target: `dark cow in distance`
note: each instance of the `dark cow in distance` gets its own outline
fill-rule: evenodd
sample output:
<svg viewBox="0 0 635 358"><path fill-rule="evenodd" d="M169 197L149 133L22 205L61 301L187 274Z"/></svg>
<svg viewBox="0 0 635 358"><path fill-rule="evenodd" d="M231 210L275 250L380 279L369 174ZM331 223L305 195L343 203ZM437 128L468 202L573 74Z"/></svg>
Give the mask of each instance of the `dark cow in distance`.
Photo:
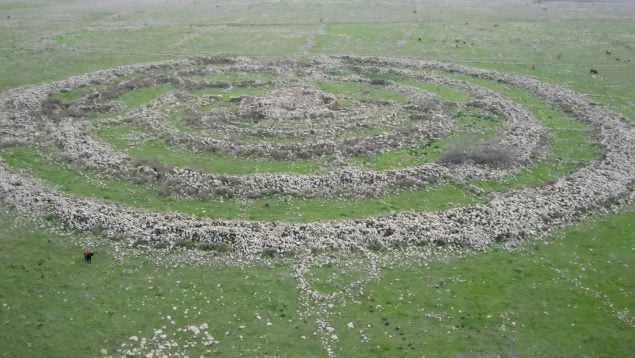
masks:
<svg viewBox="0 0 635 358"><path fill-rule="evenodd" d="M86 263L90 264L91 262L92 257L94 254L92 250L90 249L85 249L84 252L84 259Z"/></svg>

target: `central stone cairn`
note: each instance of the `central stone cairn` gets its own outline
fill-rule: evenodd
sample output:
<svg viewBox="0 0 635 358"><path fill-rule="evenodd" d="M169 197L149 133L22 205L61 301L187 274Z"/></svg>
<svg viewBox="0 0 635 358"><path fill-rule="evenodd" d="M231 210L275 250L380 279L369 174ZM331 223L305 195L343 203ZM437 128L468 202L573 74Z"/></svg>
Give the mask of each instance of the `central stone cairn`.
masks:
<svg viewBox="0 0 635 358"><path fill-rule="evenodd" d="M68 195L0 161L0 201L32 216L56 218L69 227L84 230L98 228L107 235L170 245L184 240L229 246L237 254L253 255L266 250L282 252L327 248L349 250L378 245L386 247L438 243L482 247L501 240L511 241L540 236L552 228L573 222L592 210L623 201L632 196L635 173L634 129L628 121L568 89L523 77L435 62L353 57L322 57L309 61L265 61L231 58L204 58L129 66L83 75L59 82L13 90L0 95L0 146L44 146L69 163L103 176L132 177L154 187L168 185L171 195L185 196L204 192L244 200L270 194L332 198L362 198L479 178L506 178L543 158L548 147L548 132L524 107L490 90L439 72L478 77L528 90L592 128L604 157L549 185L490 194L485 203L441 212L406 212L363 219L300 224L230 220L214 220L178 214L145 211ZM322 170L307 174L273 173L230 175L179 168L164 170L133 159L94 136L95 130L131 123L145 128L138 138L155 137L184 149L230 156L282 160L313 159L323 164ZM457 128L456 115L462 111L475 111L502 119L493 137L471 143L465 140L459 152L447 153L441 160L424 162L414 166L377 171L359 164L358 158L447 140ZM171 87L168 91L142 106L125 111L124 95L129 91L146 89L155 86ZM468 94L467 100L450 101L412 82L449 87ZM181 128L164 120L172 113L183 113ZM60 93L80 93L72 101L59 101L55 96ZM95 122L86 119L95 113L107 119ZM221 80L223 73L245 78Z"/></svg>
<svg viewBox="0 0 635 358"><path fill-rule="evenodd" d="M240 99L240 103L237 114L240 118L247 120L259 121L265 119L275 121L308 121L320 118L333 118L335 112L338 108L338 103L336 97L311 88L291 88L275 90L268 94L256 97L247 96Z"/></svg>

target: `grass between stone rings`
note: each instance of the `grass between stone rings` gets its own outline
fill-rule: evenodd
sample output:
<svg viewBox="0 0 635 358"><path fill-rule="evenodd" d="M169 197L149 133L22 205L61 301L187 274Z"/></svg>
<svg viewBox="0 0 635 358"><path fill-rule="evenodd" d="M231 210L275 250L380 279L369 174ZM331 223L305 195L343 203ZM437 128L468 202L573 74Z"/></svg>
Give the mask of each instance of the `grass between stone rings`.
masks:
<svg viewBox="0 0 635 358"><path fill-rule="evenodd" d="M288 160L290 161L255 158L242 158L202 151L196 152L165 143L165 141L155 138L145 139L140 137L144 132L141 127L133 124L122 125L105 128L98 131L97 135L112 145L117 149L126 153L131 159L142 160L158 160L164 165L179 167L185 167L205 172L234 175L239 175L259 173L290 173L307 174L321 170L320 162L313 160Z"/></svg>
<svg viewBox="0 0 635 358"><path fill-rule="evenodd" d="M373 198L353 199L302 198L291 196L268 196L242 202L233 199L215 198L201 200L192 198L179 198L163 195L153 188L126 180L104 177L81 171L77 168L52 161L48 158L41 156L36 149L29 147L4 148L0 153L6 162L14 168L28 170L51 185L65 192L85 197L95 198L139 208L163 211L172 211L212 218L285 221L292 222L306 222L335 219L359 218L408 210L423 211L437 211L477 203L480 199L462 188L452 185L446 185L417 190L392 193Z"/></svg>
<svg viewBox="0 0 635 358"><path fill-rule="evenodd" d="M490 191L503 191L524 186L534 186L546 183L569 174L578 168L600 157L601 151L594 140L588 126L576 121L560 110L542 100L528 91L507 85L466 76L450 75L496 91L510 98L517 103L524 105L548 129L549 143L549 148L544 159L534 163L516 175L502 180L473 180L473 184Z"/></svg>
<svg viewBox="0 0 635 358"><path fill-rule="evenodd" d="M451 76L472 82L476 84L498 90L513 100L525 104L528 108L550 131L550 146L548 159L535 164L518 176L505 180L505 184L498 181L478 182L484 186L492 188L498 186L501 190L513 188L513 182L531 184L544 182L565 174L582 164L598 157L599 152L585 126L572 120L565 114L542 101L528 91L465 76ZM128 124L100 130L97 134L119 149L128 149L128 155L134 159L159 159L169 165L190 167L194 169L229 174L245 174L263 172L289 172L302 174L319 170L319 164L309 160L292 160L288 161L244 159L185 150L159 142L155 140L133 144L125 139L127 134L136 131L141 132L140 128ZM479 137L487 137L493 132L500 121L483 121L481 116L460 114L456 116L460 129L446 140L438 140L431 143L402 150L394 150L374 155L359 157L360 162L372 169L381 170L411 166L425 163L437 159L449 142L464 140L466 135L475 135ZM236 88L234 92L216 91L223 94L223 102L238 94L256 94L263 89L254 88L252 93L250 88ZM572 149L569 143L585 143L581 148ZM185 124L178 122L178 129L192 129ZM424 82L417 81L408 85L421 87ZM173 118L172 123L179 119ZM436 86L442 88L448 86Z"/></svg>
<svg viewBox="0 0 635 358"><path fill-rule="evenodd" d="M376 198L348 200L316 198L301 198L290 196L267 196L239 203L233 199L220 198L203 200L165 196L151 188L124 180L101 177L90 173L81 173L77 168L63 167L40 158L35 150L27 148L4 149L2 154L9 165L33 171L37 176L70 193L107 200L146 209L174 211L214 218L301 222L337 219L357 218L403 211L441 210L479 202L479 198L455 185L448 185L418 190L387 194ZM520 187L543 184L566 174L599 156L599 150L593 143L587 128L539 99L528 91L469 77L459 77L499 92L524 105L550 129L550 147L545 159L533 164L523 171L504 180L490 180L474 179L471 183L487 191L505 191ZM121 150L127 149L129 156L135 159L157 159L167 165L189 167L199 170L231 174L246 174L258 172L286 172L307 173L318 169L319 165L312 161L253 160L192 152L154 140L143 141L133 146L129 137L142 132L136 125L128 124L101 130L99 135ZM446 142L440 141L427 146L406 151L395 151L384 153L370 160L377 170L408 164L413 165L432 160L440 154ZM495 121L487 120L472 114L458 115L464 133L471 131L484 136L492 135ZM381 163L391 163L385 168Z"/></svg>

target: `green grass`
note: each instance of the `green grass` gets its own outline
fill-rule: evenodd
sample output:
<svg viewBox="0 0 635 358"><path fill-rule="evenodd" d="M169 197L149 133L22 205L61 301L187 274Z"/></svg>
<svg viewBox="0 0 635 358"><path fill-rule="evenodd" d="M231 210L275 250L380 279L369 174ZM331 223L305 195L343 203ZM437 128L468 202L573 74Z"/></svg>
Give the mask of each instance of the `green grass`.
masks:
<svg viewBox="0 0 635 358"><path fill-rule="evenodd" d="M470 108L459 112L453 118L458 127L454 134L455 140L460 140L466 136L470 136L482 141L485 141L493 138L505 120L497 115Z"/></svg>
<svg viewBox="0 0 635 358"><path fill-rule="evenodd" d="M51 4L44 4L35 2L15 1L11 1L9 2L5 2L0 4L0 10L9 10L24 9L28 9L42 7L50 5ZM66 1L55 1L58 3L63 3Z"/></svg>
<svg viewBox="0 0 635 358"><path fill-rule="evenodd" d="M64 166L40 155L35 149L27 147L14 147L4 149L0 153L7 164L14 168L27 170L62 191L84 197L89 197L139 208L163 211L172 211L212 218L259 220L266 221L309 222L322 220L358 218L404 211L434 211L478 203L480 199L458 187L451 185L387 194L376 198L350 199L300 198L286 195L264 196L246 204L240 204L233 200L218 198L201 199L179 198L163 195L152 188L125 180L99 176L89 172L82 172L70 166Z"/></svg>
<svg viewBox="0 0 635 358"><path fill-rule="evenodd" d="M287 266L238 268L155 265L145 258L116 260L107 245L93 245L94 255L92 265L83 264L82 247L68 238L39 229L2 212L0 220L0 329L3 333L0 337L1 350L13 356L27 357L100 356L100 350L105 349L113 356L122 343L131 343L130 336L153 338L155 330L161 329L192 356L211 355L204 350L209 349L217 356L286 354L296 356L320 352L320 342L313 334L313 322L301 320L296 311L303 309L299 304L295 281ZM219 343L203 348L200 336L176 331L191 325L199 326L205 322L209 325L208 331ZM183 348L189 340L198 342L197 347ZM176 323L171 325L168 315Z"/></svg>
<svg viewBox="0 0 635 358"><path fill-rule="evenodd" d="M377 2L270 2L224 6L200 1L184 6L137 10L115 5L97 9L39 1L0 3L0 91L126 64L171 59L203 54L235 53L258 56L316 55L328 53L378 55L440 60L524 75L569 86L635 121L635 72L629 59L635 60L632 42L635 25L625 14L623 5L602 7L601 11L580 3L550 2L520 7L465 6L462 2L415 3ZM346 357L391 356L631 356L635 349L633 328L616 319L607 304L633 312L633 225L635 213L611 214L597 221L567 230L545 243L528 244L516 252L495 251L458 259L391 262L363 293L332 307L331 323L340 339L335 352ZM215 338L221 341L214 356L324 356L312 316L305 322L298 315L297 290L287 267L227 268L155 266L144 259L116 261L106 247L99 246L92 266L82 264L79 243L87 234L45 232L13 215L0 215L0 351L8 356L31 357L99 356L101 347L111 353L132 335L148 337L162 324L175 331L161 316L171 314L180 326L208 322ZM550 127L552 145L570 153L540 163L513 184L492 183L492 190L541 182L568 173L579 159L596 157L596 151L570 121ZM330 282L315 283L328 292L359 276L342 274ZM176 340L189 356L201 356L199 348L183 348L187 341L180 333ZM343 266L336 265L315 275L327 278ZM588 74L591 67L600 70L598 77ZM370 341L361 344L362 328ZM199 307L186 315L182 308ZM17 161L28 167L29 157ZM355 323L355 329L347 330L347 322ZM82 183L69 182L72 190ZM254 318L257 311L264 319Z"/></svg>
<svg viewBox="0 0 635 358"><path fill-rule="evenodd" d="M0 91L26 84L45 82L64 79L70 76L122 65L161 59L168 60L169 56L154 55L147 53L135 53L101 52L87 51L78 56L76 52L54 46L47 50L36 48L26 48L16 51L3 52L3 61L4 65L0 67ZM17 30L7 27L0 27L0 44L4 36L9 36L24 44L33 44L33 28ZM13 42L9 42L5 45L17 45ZM25 34L21 31L32 31Z"/></svg>
<svg viewBox="0 0 635 358"><path fill-rule="evenodd" d="M239 209L234 201L214 200L179 199L169 196L165 196L150 187L133 183L128 180L96 176L91 173L82 172L74 168L64 166L39 155L34 149L26 147L15 147L3 150L1 154L3 159L14 168L27 170L59 189L68 193L131 206L139 208L163 211L174 211L188 214L222 218L236 217L239 213Z"/></svg>
<svg viewBox="0 0 635 358"><path fill-rule="evenodd" d="M496 91L525 106L548 129L549 145L546 158L531 165L519 173L503 180L484 180L476 179L471 182L487 191L506 191L516 188L543 184L567 175L589 162L599 158L602 152L594 140L588 127L576 121L555 107L543 101L529 91L490 81L456 74L448 74L449 77L464 80ZM367 157L357 159L374 170L384 170L392 168L406 167L429 162L438 158L449 143L462 140L468 137L485 140L494 136L501 119L473 111L458 113L455 119L459 127L451 137L443 141L435 141L433 145L416 146L405 150L390 151Z"/></svg>
<svg viewBox="0 0 635 358"><path fill-rule="evenodd" d="M145 26L133 29L126 28L118 29L115 25L111 29L99 28L90 28L51 35L50 40L60 48L79 47L87 49L96 49L116 52L125 49L131 52L150 52L169 51L174 41L178 41L181 37L193 33L192 29L188 28L171 28L163 26Z"/></svg>
<svg viewBox="0 0 635 358"><path fill-rule="evenodd" d="M395 80L397 84L418 88L438 95L441 98L448 101L460 102L464 102L470 99L470 95L466 92L447 85L432 83L414 79L404 78L399 78Z"/></svg>
<svg viewBox="0 0 635 358"><path fill-rule="evenodd" d="M144 142L129 149L128 154L130 158L151 160L156 159L162 163L167 165L179 167L187 167L195 170L207 172L235 175L239 175L259 173L291 173L306 174L318 171L322 168L319 163L313 160L292 160L288 161L280 160L240 158L205 152L195 152L166 144L162 140L152 139Z"/></svg>
<svg viewBox="0 0 635 358"><path fill-rule="evenodd" d="M122 151L134 146L139 143L145 134L143 128L137 124L129 123L102 128L96 131L96 136L110 144L116 149Z"/></svg>
<svg viewBox="0 0 635 358"><path fill-rule="evenodd" d="M139 126L129 124L112 127L99 130L97 135L120 150L127 150L128 155L134 159L156 159L167 165L182 167L189 167L196 170L229 174L243 174L273 172L288 172L304 174L314 172L320 169L320 164L311 160L296 160L286 161L238 158L210 153L194 152L177 147L168 145L157 139L140 142L129 141L128 137L139 138L143 131ZM432 161L438 158L447 145L446 141L434 141L429 144L418 146L403 150L390 151L367 157L355 158L361 163L375 170L381 170L408 167ZM460 128L452 138L458 140L468 135L472 138L485 138L491 136L500 119L475 111L465 111L457 114L456 119ZM184 128L189 132L194 132L193 128L183 123L176 114L171 114L168 120L180 130ZM277 143L289 143L298 142L295 138L273 140ZM240 138L253 142L265 140L255 137ZM375 131L384 132L385 130L373 129L363 133L365 135L373 134Z"/></svg>
<svg viewBox="0 0 635 358"><path fill-rule="evenodd" d="M406 149L392 150L381 153L368 156L361 156L354 158L359 162L372 169L377 170L385 170L389 169L410 167L430 162L439 159L443 152L450 144L460 142L467 140L477 140L484 141L490 139L496 134L497 130L503 120L496 116L476 110L470 109L458 113L453 117L457 127L450 137L437 140L433 140L429 143L420 145L416 145Z"/></svg>
<svg viewBox="0 0 635 358"><path fill-rule="evenodd" d="M59 99L65 102L72 102L78 99L87 92L85 88L77 88L71 90L57 93L52 96L54 98Z"/></svg>
<svg viewBox="0 0 635 358"><path fill-rule="evenodd" d="M337 330L341 345L341 353L353 352L357 356L392 355L411 355L421 351L433 356L444 356L451 351L458 355L497 356L626 356L635 349L635 342L632 338L635 328L617 319L609 304L619 311L627 309L632 313L635 306L631 296L635 286L630 278L635 272L629 264L635 257L632 247L635 237L631 228L635 214L631 212L610 216L597 222L565 230L560 239L550 238L550 243L527 243L516 251L494 250L481 255L417 265L413 264L384 268L379 280L371 282L362 294L334 308L337 313L333 327ZM365 344L360 342L359 328L372 340ZM346 329L347 322L354 322L355 330Z"/></svg>
<svg viewBox="0 0 635 358"><path fill-rule="evenodd" d="M517 103L522 104L541 121L549 131L549 148L545 159L535 163L519 173L509 178L501 180L473 180L474 184L486 190L495 191L503 191L515 188L543 184L569 174L587 163L600 157L601 151L593 139L589 128L583 124L575 121L570 117L555 107L546 103L529 91L490 81L462 76L453 75L453 77L464 79L474 83L494 90L510 98Z"/></svg>
<svg viewBox="0 0 635 358"><path fill-rule="evenodd" d="M456 187L443 186L429 191L423 190L387 195L383 197L354 200L344 200L312 198L300 198L284 196L262 197L237 213L235 203L231 212L222 213L217 210L209 210L208 206L188 203L190 209L186 213L201 213L205 216L257 220L305 222L343 218L356 218L410 210L439 210L479 202L478 198ZM569 173L583 163L597 157L599 151L593 146L571 149L571 143L580 143L590 138L583 125L572 121L562 113L550 107L526 91L513 88L496 88L501 92L524 104L546 122L547 126L554 131L551 139L553 147L547 160L536 164L517 175L501 181L489 180L473 180L474 184L491 191L503 191L524 186L540 184ZM132 124L101 130L100 135L119 149L127 149L131 157L137 159L157 159L168 165L187 166L197 169L235 174L243 174L261 170L265 171L288 170L289 163L275 161L269 166L260 161L252 163L248 160L222 157L209 159L214 155L196 153L177 148L168 147L158 140L148 140L138 144L131 145L125 136L141 130ZM386 166L411 165L433 159L441 153L444 144L436 142L427 147L415 148L408 151L388 152L368 161L369 165L381 169ZM458 123L467 130L483 134L490 134L498 121L480 113L469 111L457 114ZM38 173L45 178L54 177L51 167ZM161 198L159 200L141 207L161 208ZM81 195L95 196L91 190L73 191ZM135 202L119 197L126 204L137 206Z"/></svg>
<svg viewBox="0 0 635 358"><path fill-rule="evenodd" d="M416 146L401 150L393 150L369 156L362 156L354 158L359 162L368 167L375 170L385 170L389 169L410 167L434 161L439 158L444 149L447 145L447 142L439 140L434 140L427 144Z"/></svg>
<svg viewBox="0 0 635 358"><path fill-rule="evenodd" d="M339 54L350 53L350 49L355 49L356 53L375 53L379 51L386 53L390 53L398 47L398 43L403 37L403 32L399 27L383 24L331 24L326 27L326 32L317 36L312 52L326 54L324 53Z"/></svg>
<svg viewBox="0 0 635 358"><path fill-rule="evenodd" d="M165 117L166 122L174 128L182 132L208 136L213 137L214 133L206 131L205 129L199 128L195 125L190 125L183 119L184 113L178 110L168 113ZM281 144L289 144L300 143L306 140L305 138L288 136L268 137L257 136L255 135L242 134L238 136L230 139L237 142L248 143L254 143L269 142ZM221 107L215 103L209 106L205 106L205 110L210 110L211 106L216 106L212 108L219 108ZM226 103L229 105L231 103L223 101L222 103Z"/></svg>
<svg viewBox="0 0 635 358"><path fill-rule="evenodd" d="M289 160L259 159L241 158L207 152L197 152L170 145L159 139L154 138L146 139L142 137L144 132L142 128L134 124L125 124L101 129L96 133L99 137L121 151L125 151L130 158L140 160L157 160L168 166L187 167L200 171L234 175L239 175L259 173L290 173L307 174L321 170L321 164L314 160Z"/></svg>
<svg viewBox="0 0 635 358"><path fill-rule="evenodd" d="M327 293L333 293L340 292L345 289L352 282L362 280L367 280L369 277L368 268L364 264L365 262L343 260L339 258L318 267L312 267L308 272L306 276L307 280L318 292ZM350 259L357 259L359 258L351 255ZM352 264L356 265L351 269L350 265Z"/></svg>
<svg viewBox="0 0 635 358"><path fill-rule="evenodd" d="M341 76L351 74L357 74L369 79L391 80L400 85L412 87L424 90L435 94L444 100L458 102L464 102L470 99L470 94L464 91L448 85L434 83L405 77L390 73L369 72L352 70L350 71L345 71L338 70L330 72L331 74Z"/></svg>
<svg viewBox="0 0 635 358"><path fill-rule="evenodd" d="M346 199L301 198L284 196L280 197L263 198L254 203L247 213L247 218L255 220L305 222L341 219L359 218L408 211L438 211L473 204L480 202L479 198L459 187L451 185L445 185L424 189L388 194L374 198L356 199Z"/></svg>
<svg viewBox="0 0 635 358"><path fill-rule="evenodd" d="M635 311L633 295L633 251L635 212L609 215L603 219L561 232L546 243L528 243L513 252L497 250L461 258L432 259L418 264L405 260L382 268L380 278L371 282L350 299L335 303L330 323L339 339L337 354L354 357L410 355L420 352L440 357L451 351L459 355L584 356L627 356L635 349L634 328L617 319L609 304L620 310ZM210 347L219 356L234 356L241 353L263 355L320 355L321 349L312 320L302 321L296 283L287 264L270 267L204 267L156 264L144 259L114 260L108 245L92 245L96 255L91 266L82 263L82 246L71 238L37 228L11 214L2 213L0 217L0 286L1 297L0 344L6 352L19 356L96 356L103 347L111 354L132 335L151 338L155 330L162 328L169 335L184 326L208 323L210 333L221 342ZM352 269L335 261L334 265L309 272L310 281L322 292L329 292L365 275L359 267ZM178 334L173 337L189 355L201 355L201 347L183 347L192 335ZM362 343L361 329L368 338L368 343ZM165 318L168 314L175 322L174 326ZM347 329L348 322L353 322L355 329Z"/></svg>
<svg viewBox="0 0 635 358"><path fill-rule="evenodd" d="M125 93L118 98L129 108L136 108L148 103L154 99L172 90L172 87L167 85L156 85L158 86L153 86L136 89L134 89Z"/></svg>
<svg viewBox="0 0 635 358"><path fill-rule="evenodd" d="M307 41L308 33L314 29L314 26L298 25L287 24L289 25L274 26L274 25L267 26L267 31L262 31L262 28L258 26L234 26L224 27L212 32L204 33L194 36L182 45L182 49L186 52L196 54L242 53L255 53L270 56L280 56L280 54L296 53ZM213 9L209 12L214 12L218 9Z"/></svg>
<svg viewBox="0 0 635 358"><path fill-rule="evenodd" d="M196 128L190 125L183 119L184 113L182 110L176 110L168 113L164 114L164 118L165 122L177 130L182 132L193 133L197 132Z"/></svg>

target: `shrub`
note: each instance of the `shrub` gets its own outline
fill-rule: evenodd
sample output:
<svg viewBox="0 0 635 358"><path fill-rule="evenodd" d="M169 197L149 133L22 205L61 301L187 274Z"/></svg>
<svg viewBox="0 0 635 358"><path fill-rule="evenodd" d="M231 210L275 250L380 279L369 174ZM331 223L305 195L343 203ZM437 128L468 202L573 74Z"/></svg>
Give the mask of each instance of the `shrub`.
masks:
<svg viewBox="0 0 635 358"><path fill-rule="evenodd" d="M204 201L208 200L212 197L212 193L209 189L205 188L201 189L199 189L196 194L197 198L202 201Z"/></svg>
<svg viewBox="0 0 635 358"><path fill-rule="evenodd" d="M234 191L229 187L222 186L224 187L219 187L215 189L214 190L214 196L221 197L226 199L230 199L234 197L235 195Z"/></svg>
<svg viewBox="0 0 635 358"><path fill-rule="evenodd" d="M433 244L439 247L446 247L448 245L447 241L446 241L442 239L435 239L431 242L433 242Z"/></svg>
<svg viewBox="0 0 635 358"><path fill-rule="evenodd" d="M276 256L278 252L277 249L273 248L265 248L264 250L263 248L262 255L264 257L271 257L271 258Z"/></svg>
<svg viewBox="0 0 635 358"><path fill-rule="evenodd" d="M96 224L98 225L93 226L90 230L94 235L101 236L103 235L105 231L104 227L100 224ZM46 218L49 220L49 215L50 215L51 219L54 219L55 217L53 214L49 214Z"/></svg>
<svg viewBox="0 0 635 358"><path fill-rule="evenodd" d="M498 142L480 143L475 143L472 141L466 141L463 143L458 143L450 146L441 157L441 162L456 164L461 164L469 162L486 165L493 167L502 167L507 166L513 162L511 151L504 145Z"/></svg>
<svg viewBox="0 0 635 358"><path fill-rule="evenodd" d="M380 243L378 242L372 242L367 245L367 247L370 251L377 252L381 252L386 251L386 247Z"/></svg>
<svg viewBox="0 0 635 358"><path fill-rule="evenodd" d="M149 242L147 240L143 239L137 239L132 245L132 247L147 246L149 245Z"/></svg>
<svg viewBox="0 0 635 358"><path fill-rule="evenodd" d="M175 247L181 247L185 248L190 249L195 247L195 243L193 241L189 240L180 240L175 243Z"/></svg>
<svg viewBox="0 0 635 358"><path fill-rule="evenodd" d="M390 84L390 82L384 79L373 79L370 81L371 85L374 85L385 86Z"/></svg>
<svg viewBox="0 0 635 358"><path fill-rule="evenodd" d="M202 243L196 246L200 250L204 251L225 252L231 251L230 250L230 246L226 244L218 243Z"/></svg>
<svg viewBox="0 0 635 358"><path fill-rule="evenodd" d="M172 193L172 189L168 183L164 182L163 182L157 186L156 191L162 196L170 196Z"/></svg>

